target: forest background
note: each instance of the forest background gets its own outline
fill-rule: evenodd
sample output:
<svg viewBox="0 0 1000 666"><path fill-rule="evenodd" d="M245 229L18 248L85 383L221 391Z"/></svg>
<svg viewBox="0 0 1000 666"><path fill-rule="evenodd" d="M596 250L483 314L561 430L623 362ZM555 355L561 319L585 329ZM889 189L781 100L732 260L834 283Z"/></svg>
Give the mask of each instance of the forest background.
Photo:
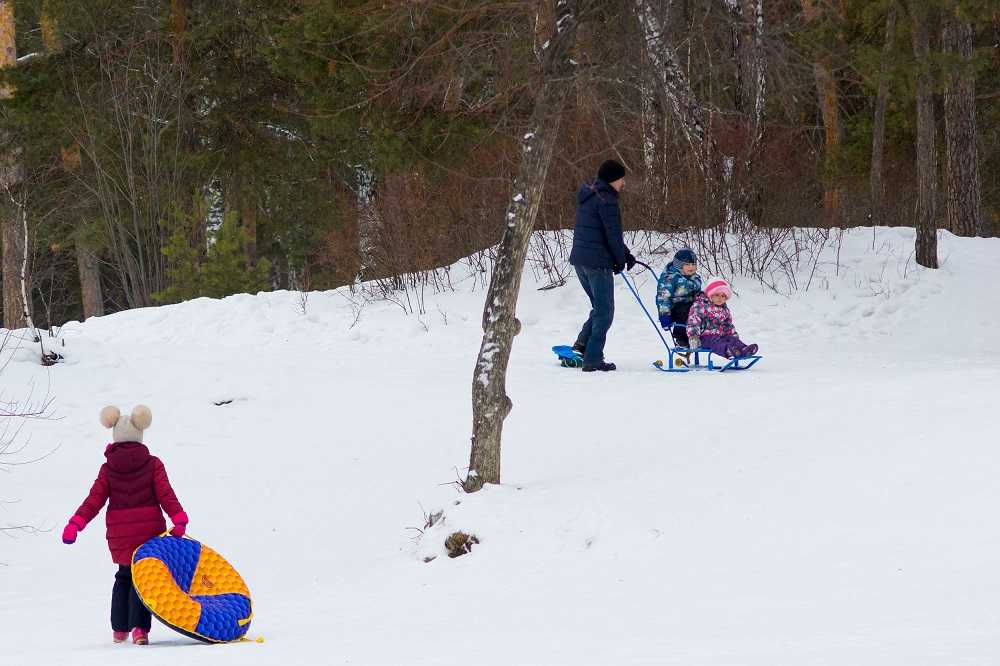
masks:
<svg viewBox="0 0 1000 666"><path fill-rule="evenodd" d="M545 41L556 26L557 2L486 0L381 1L187 0L0 0L0 213L3 229L3 326L23 327L26 309L40 329L111 312L207 296L278 289L313 290L352 285L419 311L424 291L451 288L448 266L465 258L488 282L543 76ZM879 225L918 227L916 262L936 267L936 229L971 237L1000 233L1000 3L996 0L609 0L588 5L572 46L572 88L562 114L534 228L555 232L573 227L575 192L605 158L620 159L630 171L622 210L628 231L699 234L708 253L720 233L744 236L751 253L716 269L755 272L774 256L781 230ZM566 280L566 236L552 232L533 238L527 262L556 285ZM663 234L645 233L631 239L656 253Z"/></svg>

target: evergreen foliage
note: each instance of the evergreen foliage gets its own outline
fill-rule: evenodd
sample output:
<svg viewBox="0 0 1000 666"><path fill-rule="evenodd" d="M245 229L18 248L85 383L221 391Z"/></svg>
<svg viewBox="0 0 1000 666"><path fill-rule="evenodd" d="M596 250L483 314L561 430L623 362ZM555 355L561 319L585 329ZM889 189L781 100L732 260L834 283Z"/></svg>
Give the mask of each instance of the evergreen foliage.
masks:
<svg viewBox="0 0 1000 666"><path fill-rule="evenodd" d="M106 311L270 288L325 288L439 266L496 243L540 73L538 37L553 18L551 3L498 3L485 0L441 0L433 3L281 0L87 0L18 0L14 2L19 56L34 54L0 76L17 94L0 103L0 142L5 151L17 149L26 176L17 193L29 214L35 297L42 324L81 317L80 278L74 271L77 244L100 257ZM768 92L762 150L751 172L758 225L815 226L822 217L824 189L839 188L844 201L844 224L866 224L873 120L889 7L907 11L901 0L839 0L808 21L801 2L765 3ZM643 184L626 219L633 227L664 228L715 223L704 202L705 186L669 109L656 99L651 119L643 115L643 55L632 2L608 2L582 27L574 59L580 64L538 220L543 229L570 225L573 190L605 156L622 157ZM1000 13L994 0L925 0L932 11L932 71L939 97L951 72L970 71L976 79L983 209L995 232L1000 224ZM733 53L734 35L748 36L746 20L718 0L658 3L692 90L710 114L710 129L721 150L731 151L745 139L745 113L738 105L741 64ZM909 20L899 20L890 55L885 164L890 224L911 224L916 132L915 80ZM825 143L813 65L819 60L833 72L841 117L840 143ZM969 63L942 50L941 23L950 16L974 28L974 56ZM653 123L656 170L645 174L643 129Z"/></svg>

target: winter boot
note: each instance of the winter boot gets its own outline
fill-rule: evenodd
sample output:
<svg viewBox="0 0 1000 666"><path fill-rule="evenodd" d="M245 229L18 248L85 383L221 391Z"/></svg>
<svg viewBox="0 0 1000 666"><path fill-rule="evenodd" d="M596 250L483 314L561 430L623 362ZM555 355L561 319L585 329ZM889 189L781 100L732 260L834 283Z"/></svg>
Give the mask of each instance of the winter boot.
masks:
<svg viewBox="0 0 1000 666"><path fill-rule="evenodd" d="M113 631L113 642L117 644L123 643L127 640L128 636L128 631Z"/></svg>
<svg viewBox="0 0 1000 666"><path fill-rule="evenodd" d="M759 348L757 344L751 344L746 346L743 352L743 356L753 356L757 354Z"/></svg>
<svg viewBox="0 0 1000 666"><path fill-rule="evenodd" d="M585 363L582 368L582 372L592 372L599 371L604 372L615 371L617 366L613 363L602 361L595 364L589 364Z"/></svg>
<svg viewBox="0 0 1000 666"><path fill-rule="evenodd" d="M148 645L148 631L140 628L134 628L132 631L132 640L135 645Z"/></svg>
<svg viewBox="0 0 1000 666"><path fill-rule="evenodd" d="M586 346L578 342L572 346L572 350L580 356L583 357L585 354Z"/></svg>

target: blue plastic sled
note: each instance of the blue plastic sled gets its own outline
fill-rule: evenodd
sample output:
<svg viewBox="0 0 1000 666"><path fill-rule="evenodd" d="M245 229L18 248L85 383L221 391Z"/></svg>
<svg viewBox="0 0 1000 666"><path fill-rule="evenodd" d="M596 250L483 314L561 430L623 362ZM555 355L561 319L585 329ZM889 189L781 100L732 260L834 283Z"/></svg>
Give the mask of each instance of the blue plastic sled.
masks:
<svg viewBox="0 0 1000 666"><path fill-rule="evenodd" d="M747 370L754 366L762 357L758 355L735 357L731 359L721 358L726 362L720 365L715 362L713 352L707 349L692 350L676 347L668 351L669 357L667 361L657 360L652 364L654 368L663 372L687 372L701 370L724 372L728 371ZM702 355L706 356L703 363Z"/></svg>
<svg viewBox="0 0 1000 666"><path fill-rule="evenodd" d="M573 350L571 346L562 345L552 346L552 350L556 355L559 360L562 367L575 368L580 368L583 364L583 359L580 354Z"/></svg>

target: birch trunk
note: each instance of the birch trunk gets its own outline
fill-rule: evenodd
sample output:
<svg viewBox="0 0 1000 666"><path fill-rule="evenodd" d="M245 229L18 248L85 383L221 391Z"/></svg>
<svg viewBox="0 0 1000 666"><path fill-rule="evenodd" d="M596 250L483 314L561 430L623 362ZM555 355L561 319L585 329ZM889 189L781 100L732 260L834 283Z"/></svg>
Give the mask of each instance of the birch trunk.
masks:
<svg viewBox="0 0 1000 666"><path fill-rule="evenodd" d="M871 204L871 220L874 227L884 224L884 193L883 168L885 137L885 120L889 89L889 72L891 60L891 53L896 31L897 8L894 2L890 5L886 21L886 32L879 74L879 81L874 113L872 151L870 178Z"/></svg>
<svg viewBox="0 0 1000 666"><path fill-rule="evenodd" d="M918 72L916 86L917 124L917 170L918 190L916 206L916 260L919 265L930 268L937 268L937 233L938 167L935 136L936 125L933 93L934 89L929 52L929 12L923 0L910 0L913 52L917 62Z"/></svg>
<svg viewBox="0 0 1000 666"><path fill-rule="evenodd" d="M959 57L961 69L948 73L944 97L946 153L947 226L953 233L963 236L988 236L981 203L981 189L977 135L975 84L974 74L970 70L972 56L973 30L971 23L958 21L953 15L945 18L942 36L942 45L945 52Z"/></svg>
<svg viewBox="0 0 1000 666"><path fill-rule="evenodd" d="M586 13L598 0L558 0L556 4L556 20L549 38L543 46L542 79L529 124L530 131L523 136L521 161L514 187L514 195L507 208L504 233L499 246L483 313L483 338L472 381L473 425L469 471L464 487L469 493L479 490L484 483L500 484L502 425L513 406L505 387L506 375L513 339L520 332L520 323L514 316L527 249L535 222L565 103L573 83L574 68L570 58L581 16Z"/></svg>
<svg viewBox="0 0 1000 666"><path fill-rule="evenodd" d="M634 7L639 22L652 77L665 101L667 107L680 123L681 130L691 149L698 167L712 183L718 180L719 170L715 165L717 154L714 141L707 132L708 116L690 86L675 52L667 41L662 22L650 0L634 0Z"/></svg>

